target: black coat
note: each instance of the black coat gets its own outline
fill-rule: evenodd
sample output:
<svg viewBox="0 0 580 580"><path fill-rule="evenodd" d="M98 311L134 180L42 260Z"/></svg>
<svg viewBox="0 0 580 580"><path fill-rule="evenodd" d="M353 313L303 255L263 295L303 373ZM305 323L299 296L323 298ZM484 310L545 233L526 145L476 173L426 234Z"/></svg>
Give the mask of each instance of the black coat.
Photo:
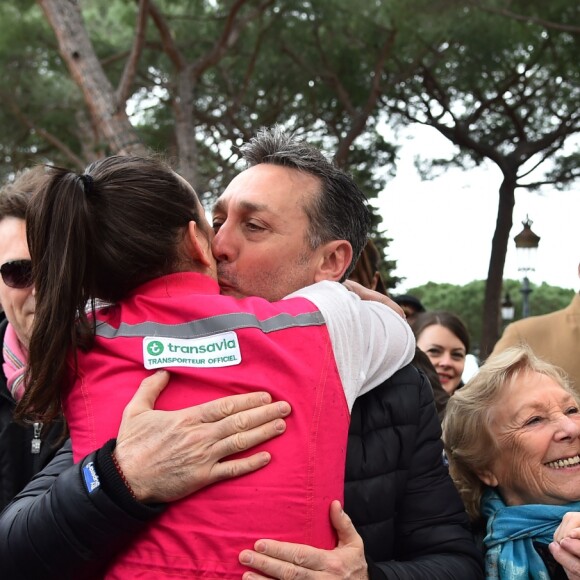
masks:
<svg viewBox="0 0 580 580"><path fill-rule="evenodd" d="M432 389L425 375L409 364L380 386L357 399L353 408L348 441L345 484L345 508L364 542L370 577L374 579L421 580L451 579L472 580L483 578L483 565L481 553L474 543L463 504L442 460L441 426L435 410Z"/></svg>
<svg viewBox="0 0 580 580"><path fill-rule="evenodd" d="M483 579L482 560L468 529L465 511L442 462L441 433L430 386L424 375L408 365L378 388L358 399L354 405L347 453L345 507L363 538L371 578L405 580L478 580ZM0 569L2 580L37 578L86 578L85 561L93 569L133 537L159 512L160 508L144 506L132 501L110 461L111 444L88 457L81 463L93 462L101 481L98 491L89 495L81 480L82 465L72 466L72 454L68 443L43 474L35 479L0 518Z"/></svg>
<svg viewBox="0 0 580 580"><path fill-rule="evenodd" d="M41 444L39 453L35 454L31 452L34 429L32 425L24 426L13 421L13 414L16 404L7 388L7 380L2 368L4 360L1 348L0 349L0 511L21 491L34 475L46 466L53 457L62 443L62 423L56 423L49 428L42 427L40 433ZM0 348L3 343L8 320L4 319L0 322Z"/></svg>

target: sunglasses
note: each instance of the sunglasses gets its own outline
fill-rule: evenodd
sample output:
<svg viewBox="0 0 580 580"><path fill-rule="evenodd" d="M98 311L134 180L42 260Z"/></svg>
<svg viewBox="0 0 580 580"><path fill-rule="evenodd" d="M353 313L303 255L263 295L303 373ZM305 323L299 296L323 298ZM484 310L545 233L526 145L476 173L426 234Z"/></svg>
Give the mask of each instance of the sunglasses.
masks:
<svg viewBox="0 0 580 580"><path fill-rule="evenodd" d="M0 266L0 273L3 281L6 286L17 289L22 289L30 287L33 283L32 274L32 265L30 260L15 260L13 261L8 261Z"/></svg>

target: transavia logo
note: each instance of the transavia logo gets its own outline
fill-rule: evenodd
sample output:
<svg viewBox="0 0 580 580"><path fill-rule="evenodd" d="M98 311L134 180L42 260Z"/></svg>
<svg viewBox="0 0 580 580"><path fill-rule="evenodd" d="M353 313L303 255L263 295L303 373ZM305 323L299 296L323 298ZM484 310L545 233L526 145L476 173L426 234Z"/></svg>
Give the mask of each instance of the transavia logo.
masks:
<svg viewBox="0 0 580 580"><path fill-rule="evenodd" d="M240 364L242 360L237 334L233 330L201 338L188 339L157 337L143 337L143 352L144 368L151 369L169 367L197 367L206 368L231 366Z"/></svg>
<svg viewBox="0 0 580 580"><path fill-rule="evenodd" d="M147 353L153 357L157 357L160 356L163 352L164 351L164 347L163 343L157 340L153 340L147 344Z"/></svg>

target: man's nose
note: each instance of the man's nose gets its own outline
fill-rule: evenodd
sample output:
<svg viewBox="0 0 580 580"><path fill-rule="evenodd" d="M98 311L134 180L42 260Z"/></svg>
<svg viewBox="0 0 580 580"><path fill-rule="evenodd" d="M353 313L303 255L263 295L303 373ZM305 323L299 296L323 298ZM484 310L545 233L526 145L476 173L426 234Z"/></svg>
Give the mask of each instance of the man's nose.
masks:
<svg viewBox="0 0 580 580"><path fill-rule="evenodd" d="M223 224L215 234L215 236L212 242L212 252L215 258L219 262L231 262L235 257L235 245L232 234Z"/></svg>

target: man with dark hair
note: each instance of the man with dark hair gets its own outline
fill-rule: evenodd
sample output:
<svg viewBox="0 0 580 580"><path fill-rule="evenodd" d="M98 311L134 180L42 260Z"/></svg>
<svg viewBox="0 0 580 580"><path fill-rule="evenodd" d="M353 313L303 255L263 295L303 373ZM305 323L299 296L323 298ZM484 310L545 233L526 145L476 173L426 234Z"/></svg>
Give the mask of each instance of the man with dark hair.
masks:
<svg viewBox="0 0 580 580"><path fill-rule="evenodd" d="M247 578L374 578L472 580L483 578L481 557L470 533L465 511L442 460L441 432L428 379L409 364L380 386L356 400L352 412L347 452L344 511L352 517L352 522L334 501L330 508L331 519L338 533L338 547L329 551L256 538L255 550L250 546L240 554L240 562L258 571ZM261 131L242 151L250 166L235 178L220 198L215 207L213 252L217 259L219 283L224 293L241 297L255 293L273 300L320 280L344 280L366 243L364 197L348 176L334 167L320 152L276 129ZM63 472L63 464L10 507L14 513L0 518L0 534L17 518L27 522L28 534L17 545L39 542L52 530L58 536L45 569L62 571L62 560L73 560L80 571L83 559L103 558L121 535L117 530L125 524L139 525L134 511L146 508L138 499L110 488L102 499L107 508L91 505L80 481L74 479L75 466ZM29 525L41 491L50 508L39 527ZM138 467L129 460L122 469L130 487L139 489L142 482ZM59 517L76 524L65 529L51 524L51 515L58 510ZM22 524L9 528L12 534L21 533ZM362 356L347 348L342 356ZM75 493L75 505L63 501ZM77 546L66 545L74 533ZM118 506L113 517L111 504ZM92 528L87 538L87 521ZM68 564L68 573L76 571Z"/></svg>
<svg viewBox="0 0 580 580"><path fill-rule="evenodd" d="M324 279L343 281L348 277L365 245L370 224L370 215L364 195L350 177L327 160L321 151L294 139L279 128L262 131L240 149L249 167L233 179L215 205L213 213L214 229L218 230L232 208L236 209L240 236L248 240L253 250L235 258L235 269L231 267L233 259L222 259L221 253L228 254L229 247L214 246L214 253L218 261L219 281L224 293L236 296L258 295L272 301L281 299L295 290ZM316 279L312 278L318 260L323 270ZM262 248L266 249L257 260L257 254ZM256 195L244 195L252 190ZM245 265L246 258L253 261Z"/></svg>
<svg viewBox="0 0 580 580"><path fill-rule="evenodd" d="M322 571L338 578L401 575L420 578L427 554L432 556L428 576L431 580L438 577L437 562L445 561L444 577L477 578L477 560L467 563L461 558L475 548L467 530L463 507L441 460L440 428L429 383L415 368L407 366L373 392L358 398L352 412L346 471L345 507L360 535L355 534L335 510L330 513L337 527L339 547L330 551L260 539L255 550L245 550L241 556L241 562L273 578L302 577ZM352 180L335 167L318 151L278 130L261 132L241 149L250 166L233 179L214 207L213 223L216 233L212 247L218 263L218 279L223 293L242 297L256 291L252 283L258 278L260 294L273 298L284 296L300 287L323 279L342 280L352 269L366 242L366 235L358 225L364 198ZM329 245L315 245L308 234L312 225L312 215L319 225L320 239L333 240ZM321 207L335 209L332 222L316 217ZM404 425L398 437L393 436Z"/></svg>

